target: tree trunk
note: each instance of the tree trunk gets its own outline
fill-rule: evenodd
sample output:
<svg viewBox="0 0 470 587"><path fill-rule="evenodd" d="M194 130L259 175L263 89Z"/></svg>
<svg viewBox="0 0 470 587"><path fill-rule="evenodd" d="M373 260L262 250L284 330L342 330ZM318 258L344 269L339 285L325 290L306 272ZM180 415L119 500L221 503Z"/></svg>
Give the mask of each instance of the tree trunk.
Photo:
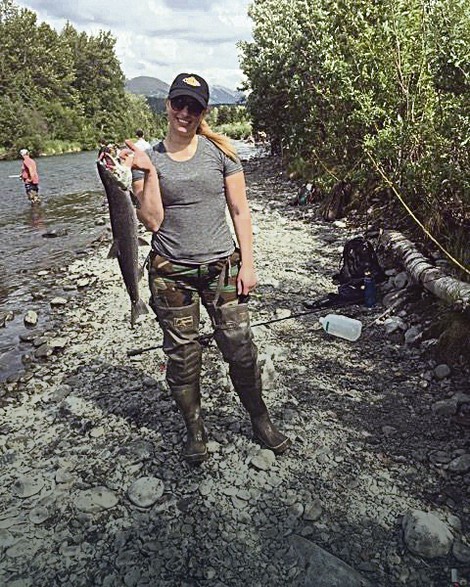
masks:
<svg viewBox="0 0 470 587"><path fill-rule="evenodd" d="M385 231L382 238L384 243L402 263L405 269L414 281L422 285L424 288L443 300L454 305L462 310L468 310L470 307L470 284L456 279L447 275L437 268L418 251L413 243L407 239L400 233L396 231Z"/></svg>

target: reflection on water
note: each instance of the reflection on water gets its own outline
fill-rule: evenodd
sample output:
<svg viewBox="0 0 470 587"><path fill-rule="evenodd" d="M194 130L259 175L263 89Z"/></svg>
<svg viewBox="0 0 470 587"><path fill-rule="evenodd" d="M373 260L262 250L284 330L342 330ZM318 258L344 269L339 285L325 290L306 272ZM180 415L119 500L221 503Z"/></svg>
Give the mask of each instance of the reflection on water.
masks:
<svg viewBox="0 0 470 587"><path fill-rule="evenodd" d="M44 220L44 216L43 209L40 205L32 205L30 211L30 223L31 227L37 230L46 230L46 225Z"/></svg>

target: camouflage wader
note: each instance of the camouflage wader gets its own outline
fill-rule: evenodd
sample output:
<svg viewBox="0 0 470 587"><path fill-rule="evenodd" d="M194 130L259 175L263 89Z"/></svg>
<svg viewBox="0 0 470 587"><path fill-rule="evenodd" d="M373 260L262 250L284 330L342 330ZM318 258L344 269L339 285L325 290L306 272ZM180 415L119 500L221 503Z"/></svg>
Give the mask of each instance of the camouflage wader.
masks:
<svg viewBox="0 0 470 587"><path fill-rule="evenodd" d="M201 415L200 377L202 357L202 348L199 340L200 302L204 304L211 318L215 331L214 338L225 360L229 365L229 374L234 387L243 405L250 415L254 434L261 443L278 454L284 452L290 444L290 440L277 430L270 420L267 409L261 394L261 375L257 357L257 350L251 331L247 304L237 296L236 281L240 266L240 255L238 249L229 257L212 263L195 266L176 264L155 253L151 254L149 265L149 283L152 296L150 304L156 314L164 335L163 349L168 358L167 369L167 380L173 396L184 418L187 430L187 438L182 456L189 462L199 463L207 458L206 435Z"/></svg>

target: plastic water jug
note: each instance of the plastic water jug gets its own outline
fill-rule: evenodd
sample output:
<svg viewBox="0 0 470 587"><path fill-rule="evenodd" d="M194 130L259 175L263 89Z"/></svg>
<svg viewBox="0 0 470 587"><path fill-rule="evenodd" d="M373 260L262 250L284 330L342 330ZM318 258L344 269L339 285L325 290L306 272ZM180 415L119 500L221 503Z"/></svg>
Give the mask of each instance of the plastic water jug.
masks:
<svg viewBox="0 0 470 587"><path fill-rule="evenodd" d="M362 323L358 320L345 316L337 314L329 314L325 317L321 317L319 320L324 330L329 334L351 341L355 341L360 337L362 328Z"/></svg>

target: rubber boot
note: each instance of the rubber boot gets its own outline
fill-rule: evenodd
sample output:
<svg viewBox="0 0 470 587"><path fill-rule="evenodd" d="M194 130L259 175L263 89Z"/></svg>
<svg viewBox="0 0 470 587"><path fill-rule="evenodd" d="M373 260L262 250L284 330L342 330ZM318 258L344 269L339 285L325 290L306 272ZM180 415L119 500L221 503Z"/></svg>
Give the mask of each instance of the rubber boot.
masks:
<svg viewBox="0 0 470 587"><path fill-rule="evenodd" d="M187 435L182 454L183 458L189 463L200 463L208 459L208 453L206 445L206 435L201 414L200 376L202 356L202 349L198 340L199 332L199 301L187 306L174 308L156 305L152 305L164 334L163 349L168 358L166 378L173 397L183 417L187 431Z"/></svg>
<svg viewBox="0 0 470 587"><path fill-rule="evenodd" d="M199 385L187 385L189 386L171 387L172 395L184 419L187 431L186 438L182 453L183 458L189 463L198 464L208 459L208 453L206 445L207 438L203 423L201 416L201 406Z"/></svg>
<svg viewBox="0 0 470 587"><path fill-rule="evenodd" d="M257 359L258 352L251 331L247 304L226 304L215 309L213 318L216 324L215 337L216 342L222 353L225 361L229 364L229 374L234 388L250 417L255 438L264 446L277 454L283 453L290 445L291 441L274 426L270 419L266 405L262 397L261 371Z"/></svg>

